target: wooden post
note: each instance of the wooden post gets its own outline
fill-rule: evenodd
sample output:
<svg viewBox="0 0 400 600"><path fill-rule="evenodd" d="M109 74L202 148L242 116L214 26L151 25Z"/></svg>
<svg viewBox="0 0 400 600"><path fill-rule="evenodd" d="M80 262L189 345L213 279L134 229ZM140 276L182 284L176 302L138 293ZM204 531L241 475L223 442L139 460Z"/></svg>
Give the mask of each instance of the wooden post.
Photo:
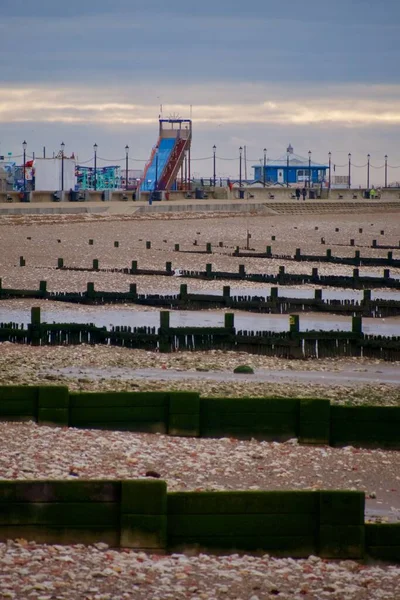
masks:
<svg viewBox="0 0 400 600"><path fill-rule="evenodd" d="M150 241L146 241L146 249L151 249L151 243Z"/></svg>
<svg viewBox="0 0 400 600"><path fill-rule="evenodd" d="M93 259L93 270L98 270L99 268L99 260L97 259Z"/></svg>
<svg viewBox="0 0 400 600"><path fill-rule="evenodd" d="M31 341L32 345L39 346L41 338L41 311L40 307L32 307L31 312L31 325L30 323Z"/></svg>
<svg viewBox="0 0 400 600"><path fill-rule="evenodd" d="M26 264L25 260L23 256L20 256L20 267L24 267Z"/></svg>
<svg viewBox="0 0 400 600"><path fill-rule="evenodd" d="M206 252L209 254L213 253L212 252L212 247L211 243L207 243L206 246Z"/></svg>
<svg viewBox="0 0 400 600"><path fill-rule="evenodd" d="M228 329L233 329L234 327L234 313L225 313L224 318L224 327Z"/></svg>
<svg viewBox="0 0 400 600"><path fill-rule="evenodd" d="M131 283L130 285L130 289L129 293L133 295L133 296L137 296L137 284L135 283Z"/></svg>
<svg viewBox="0 0 400 600"><path fill-rule="evenodd" d="M170 312L168 311L161 311L160 314L160 329L162 329L166 330L170 328Z"/></svg>
<svg viewBox="0 0 400 600"><path fill-rule="evenodd" d="M356 333L357 334L362 335L362 317L358 316L354 316L353 318L352 316L352 333Z"/></svg>
<svg viewBox="0 0 400 600"><path fill-rule="evenodd" d="M94 283L92 282L87 282L87 289L86 293L87 297L92 299L95 295L95 290Z"/></svg>
<svg viewBox="0 0 400 600"><path fill-rule="evenodd" d="M363 292L363 303L367 303L371 302L371 290L364 289Z"/></svg>
<svg viewBox="0 0 400 600"><path fill-rule="evenodd" d="M131 262L131 272L132 274L137 273L138 269L138 264L136 260Z"/></svg>
<svg viewBox="0 0 400 600"><path fill-rule="evenodd" d="M165 353L170 351L170 345L168 332L170 327L170 311L161 311L160 313L159 344L159 351Z"/></svg>
<svg viewBox="0 0 400 600"><path fill-rule="evenodd" d="M64 259L62 258L58 258L57 264L57 268L60 269L64 268Z"/></svg>
<svg viewBox="0 0 400 600"><path fill-rule="evenodd" d="M40 325L41 323L41 311L40 307L32 307L31 310L31 324L34 325Z"/></svg>
<svg viewBox="0 0 400 600"><path fill-rule="evenodd" d="M300 320L299 315L290 315L289 320L289 327L290 333L299 333L300 329Z"/></svg>
<svg viewBox="0 0 400 600"><path fill-rule="evenodd" d="M275 300L278 299L278 287L271 287L270 291L270 295L271 299Z"/></svg>

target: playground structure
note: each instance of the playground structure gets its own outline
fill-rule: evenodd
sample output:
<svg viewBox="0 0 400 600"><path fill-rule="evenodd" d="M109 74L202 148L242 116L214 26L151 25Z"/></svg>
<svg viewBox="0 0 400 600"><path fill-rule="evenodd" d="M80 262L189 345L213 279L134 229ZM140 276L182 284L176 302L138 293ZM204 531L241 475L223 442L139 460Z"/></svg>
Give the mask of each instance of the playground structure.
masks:
<svg viewBox="0 0 400 600"><path fill-rule="evenodd" d="M153 149L148 163L145 168L141 188L144 192L167 191L173 189L177 189L176 180L180 169L181 171L181 187L184 180L190 182L190 158L192 134L192 121L190 120L175 118L159 119L159 137L157 143ZM183 171L185 163L185 178Z"/></svg>
<svg viewBox="0 0 400 600"><path fill-rule="evenodd" d="M76 166L77 183L80 190L88 190L92 189L103 190L108 189L115 190L121 188L121 179L120 166L107 166L99 168L96 168L96 178L95 175L95 171L93 167L89 167L78 165Z"/></svg>

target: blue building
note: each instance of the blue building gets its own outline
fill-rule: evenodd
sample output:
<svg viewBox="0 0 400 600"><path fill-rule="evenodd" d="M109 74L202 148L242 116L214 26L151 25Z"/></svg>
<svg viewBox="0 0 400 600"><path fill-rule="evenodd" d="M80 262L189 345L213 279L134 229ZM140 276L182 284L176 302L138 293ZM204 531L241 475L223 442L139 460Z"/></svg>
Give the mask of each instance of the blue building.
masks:
<svg viewBox="0 0 400 600"><path fill-rule="evenodd" d="M254 181L264 182L270 185L275 184L306 186L316 184L321 184L327 180L327 173L329 166L313 162L311 159L311 151L308 158L304 158L294 153L293 147L289 144L285 155L276 160L266 160L266 165L262 164L253 166L254 172Z"/></svg>

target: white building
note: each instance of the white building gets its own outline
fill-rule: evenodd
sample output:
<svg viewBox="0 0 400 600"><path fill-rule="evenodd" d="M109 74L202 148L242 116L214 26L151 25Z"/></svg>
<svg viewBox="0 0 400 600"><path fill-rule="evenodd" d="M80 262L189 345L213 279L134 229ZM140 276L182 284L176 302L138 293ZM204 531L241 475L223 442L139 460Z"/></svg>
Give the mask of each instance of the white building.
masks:
<svg viewBox="0 0 400 600"><path fill-rule="evenodd" d="M54 158L35 158L34 162L35 186L35 190L43 191L74 190L77 182L75 171L76 162L74 158L65 158L58 157Z"/></svg>

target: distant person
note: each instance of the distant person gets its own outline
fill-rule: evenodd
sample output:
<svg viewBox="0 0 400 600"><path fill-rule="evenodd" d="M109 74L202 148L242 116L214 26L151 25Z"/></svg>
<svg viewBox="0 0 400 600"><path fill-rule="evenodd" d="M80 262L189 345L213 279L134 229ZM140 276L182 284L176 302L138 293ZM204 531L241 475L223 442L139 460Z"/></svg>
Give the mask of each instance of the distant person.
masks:
<svg viewBox="0 0 400 600"><path fill-rule="evenodd" d="M371 199L375 199L377 194L376 195L376 191L373 186L372 189L370 191L370 197Z"/></svg>
<svg viewBox="0 0 400 600"><path fill-rule="evenodd" d="M295 191L295 195L297 200L300 200L301 192L300 188L298 186Z"/></svg>
<svg viewBox="0 0 400 600"><path fill-rule="evenodd" d="M202 177L200 180L201 187L204 187L204 180Z"/></svg>
<svg viewBox="0 0 400 600"><path fill-rule="evenodd" d="M301 192L303 199L304 202L306 200L307 192L306 188L304 187L303 187Z"/></svg>

